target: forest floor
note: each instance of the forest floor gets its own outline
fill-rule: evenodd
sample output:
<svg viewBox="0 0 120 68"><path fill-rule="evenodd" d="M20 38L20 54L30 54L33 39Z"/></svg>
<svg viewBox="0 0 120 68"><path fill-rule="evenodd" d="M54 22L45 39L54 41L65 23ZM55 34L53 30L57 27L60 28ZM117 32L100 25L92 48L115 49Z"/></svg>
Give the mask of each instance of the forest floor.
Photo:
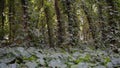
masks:
<svg viewBox="0 0 120 68"><path fill-rule="evenodd" d="M13 48L7 47L3 47L5 48L0 48L0 68L120 68L120 55L119 53L115 53L110 50L109 48L105 50L98 49L96 50L92 49L88 47L87 47L83 49L82 49L78 47L70 47L69 49L57 48L43 48L31 47L27 48L21 47L11 47Z"/></svg>

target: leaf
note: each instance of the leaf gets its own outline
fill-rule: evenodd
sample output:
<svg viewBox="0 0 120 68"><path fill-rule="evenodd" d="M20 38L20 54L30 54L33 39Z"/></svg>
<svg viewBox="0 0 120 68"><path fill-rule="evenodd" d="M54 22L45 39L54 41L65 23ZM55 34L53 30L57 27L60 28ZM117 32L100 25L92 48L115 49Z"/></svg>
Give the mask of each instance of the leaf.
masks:
<svg viewBox="0 0 120 68"><path fill-rule="evenodd" d="M79 64L77 63L81 62L89 62L90 60L90 55L87 54L85 57L80 57L79 59L75 60L75 63Z"/></svg>
<svg viewBox="0 0 120 68"><path fill-rule="evenodd" d="M50 61L49 64L50 67L54 68L58 67L56 68L66 68L66 65L62 63L61 62L59 59L54 60L56 59L54 59Z"/></svg>
<svg viewBox="0 0 120 68"><path fill-rule="evenodd" d="M31 56L23 47L19 47L15 50L17 51L24 57L30 57Z"/></svg>
<svg viewBox="0 0 120 68"><path fill-rule="evenodd" d="M71 66L71 68L88 68L88 64L86 63L78 63L80 64Z"/></svg>
<svg viewBox="0 0 120 68"><path fill-rule="evenodd" d="M0 68L8 68L8 66L4 63L0 63Z"/></svg>
<svg viewBox="0 0 120 68"><path fill-rule="evenodd" d="M4 57L3 56L0 60L0 62L4 63L8 63L12 61L17 57L11 53L7 54L5 54Z"/></svg>
<svg viewBox="0 0 120 68"><path fill-rule="evenodd" d="M106 66L108 67L106 68L114 68L112 63L110 62L108 62Z"/></svg>
<svg viewBox="0 0 120 68"><path fill-rule="evenodd" d="M106 57L105 59L104 57L104 61L105 65L112 60L108 57Z"/></svg>
<svg viewBox="0 0 120 68"><path fill-rule="evenodd" d="M94 67L96 68L107 68L105 66L99 65L99 66Z"/></svg>
<svg viewBox="0 0 120 68"><path fill-rule="evenodd" d="M38 59L37 58L35 55L30 56L32 57L23 57L24 60L34 61Z"/></svg>
<svg viewBox="0 0 120 68"><path fill-rule="evenodd" d="M26 62L28 63L24 64L28 66L28 68L36 68L37 67L37 63L35 62Z"/></svg>
<svg viewBox="0 0 120 68"><path fill-rule="evenodd" d="M41 59L39 59L36 61L42 65L45 65L45 61L42 57Z"/></svg>
<svg viewBox="0 0 120 68"><path fill-rule="evenodd" d="M112 58L111 61L113 64L117 66L118 65L120 65L120 58Z"/></svg>
<svg viewBox="0 0 120 68"><path fill-rule="evenodd" d="M17 68L17 64L15 63L13 64L12 65L11 63L10 68Z"/></svg>
<svg viewBox="0 0 120 68"><path fill-rule="evenodd" d="M36 57L40 58L44 58L44 55L40 53L38 53L37 52Z"/></svg>

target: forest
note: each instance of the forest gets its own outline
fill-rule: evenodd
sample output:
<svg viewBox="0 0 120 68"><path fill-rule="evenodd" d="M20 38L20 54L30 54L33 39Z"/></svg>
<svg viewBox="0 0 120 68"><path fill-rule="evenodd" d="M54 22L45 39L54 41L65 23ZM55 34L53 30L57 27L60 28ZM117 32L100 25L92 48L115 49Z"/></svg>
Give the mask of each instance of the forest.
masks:
<svg viewBox="0 0 120 68"><path fill-rule="evenodd" d="M0 68L120 68L120 0L0 0Z"/></svg>

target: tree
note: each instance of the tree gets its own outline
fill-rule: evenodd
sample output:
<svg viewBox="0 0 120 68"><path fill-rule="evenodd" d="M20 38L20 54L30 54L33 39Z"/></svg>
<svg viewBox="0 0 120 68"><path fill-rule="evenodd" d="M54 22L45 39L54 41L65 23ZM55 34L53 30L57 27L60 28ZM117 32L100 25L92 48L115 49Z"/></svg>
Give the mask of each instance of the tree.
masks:
<svg viewBox="0 0 120 68"><path fill-rule="evenodd" d="M74 10L75 6L74 8L73 3L75 3L75 1L66 0L65 2L66 4L66 11L68 19L68 25L69 39L70 39L69 44L75 46L73 45L78 45L79 39L78 40L79 36L78 38L79 28L79 23L77 22L77 18L75 13L77 13L75 11L77 10Z"/></svg>
<svg viewBox="0 0 120 68"><path fill-rule="evenodd" d="M45 4L44 11L46 19L47 26L48 32L48 38L50 47L53 47L54 45L54 39L53 26L53 21L54 21L52 17L53 17L53 14L51 8L51 4L47 2L48 3L43 3Z"/></svg>
<svg viewBox="0 0 120 68"><path fill-rule="evenodd" d="M14 0L10 0L12 1L9 1L9 29L10 27L9 32L9 41L11 42L13 38L14 32L12 31L14 31L12 27L13 26L15 22L14 21L15 10L14 5Z"/></svg>
<svg viewBox="0 0 120 68"><path fill-rule="evenodd" d="M29 16L28 13L28 1L26 0L21 0L21 2L23 10L23 23L24 29L27 29Z"/></svg>
<svg viewBox="0 0 120 68"><path fill-rule="evenodd" d="M108 21L108 28L107 35L108 33L107 37L108 41L107 42L113 45L118 45L115 43L119 40L116 39L116 31L118 31L119 30L117 24L116 20L117 18L115 17L119 17L117 16L118 14L117 10L118 11L115 6L115 2L114 4L115 1L111 0L106 0L107 6L107 11L106 9L107 13L108 17L107 15Z"/></svg>
<svg viewBox="0 0 120 68"><path fill-rule="evenodd" d="M89 9L83 1L80 2L82 2L82 6L81 7L83 10L87 19L89 26L89 31L91 32L92 38L92 40L93 38L95 45L97 41L95 40L96 38L96 28L93 22L93 20L90 13Z"/></svg>
<svg viewBox="0 0 120 68"><path fill-rule="evenodd" d="M60 45L65 41L64 37L65 33L64 34L65 28L64 27L64 23L61 17L61 13L60 10L59 6L60 8L58 0L55 0L55 4L54 4L57 18L58 28L58 34L57 32L58 36L58 45Z"/></svg>
<svg viewBox="0 0 120 68"><path fill-rule="evenodd" d="M5 0L0 0L0 39L3 39L4 37L4 19L5 21L4 11L5 5L4 7L5 3Z"/></svg>

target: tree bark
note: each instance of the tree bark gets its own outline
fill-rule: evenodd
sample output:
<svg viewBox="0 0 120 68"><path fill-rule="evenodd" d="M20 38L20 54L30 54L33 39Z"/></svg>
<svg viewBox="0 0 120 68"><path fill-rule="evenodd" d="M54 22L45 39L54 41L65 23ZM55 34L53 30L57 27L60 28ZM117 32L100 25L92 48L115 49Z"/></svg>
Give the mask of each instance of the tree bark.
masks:
<svg viewBox="0 0 120 68"><path fill-rule="evenodd" d="M28 0L21 0L23 11L23 23L24 29L27 29L29 16L28 13Z"/></svg>
<svg viewBox="0 0 120 68"><path fill-rule="evenodd" d="M12 1L9 1L9 41L12 42L13 38L13 32L14 34L12 26L14 25L14 13L15 15L14 6L14 0L10 0Z"/></svg>
<svg viewBox="0 0 120 68"><path fill-rule="evenodd" d="M52 13L49 5L45 5L44 11L46 18L47 27L48 31L48 38L50 47L54 47L54 42L55 44L54 40L53 27L53 22L51 21L53 21L52 17Z"/></svg>
<svg viewBox="0 0 120 68"><path fill-rule="evenodd" d="M105 39L106 37L105 31L106 33L105 29L105 25L106 27L105 22L103 16L103 7L102 2L104 1L98 0L98 5L97 3L98 7L97 5L98 9L98 19L100 26L101 35L101 39L100 39L102 42L103 44Z"/></svg>
<svg viewBox="0 0 120 68"><path fill-rule="evenodd" d="M98 48L97 43L98 42L97 40L97 36L96 32L97 34L96 29L96 25L95 27L94 22L92 18L90 13L91 13L89 9L83 1L81 1L82 3L81 7L83 10L87 19L89 26L89 33L90 31L92 36L93 42L94 43L96 50Z"/></svg>
<svg viewBox="0 0 120 68"><path fill-rule="evenodd" d="M63 43L64 39L64 36L63 38L64 34L64 32L63 34L64 30L63 25L64 27L63 22L61 19L61 15L59 6L58 1L59 0L55 0L55 5L54 3L56 13L58 26L58 34L57 32L58 36L58 43L57 41L58 45L61 45Z"/></svg>
<svg viewBox="0 0 120 68"><path fill-rule="evenodd" d="M0 33L1 31L0 35L0 39L3 40L4 36L4 23L5 19L4 14L4 9L5 5L4 7L5 1L6 0L0 0L0 24L1 28L0 26L1 30Z"/></svg>
<svg viewBox="0 0 120 68"><path fill-rule="evenodd" d="M109 43L113 45L118 45L116 44L117 40L115 37L116 35L116 31L119 31L118 28L116 21L115 21L118 16L116 15L119 14L115 12L117 11L115 4L114 5L114 0L106 0L107 6L108 20L108 29L107 33L108 31L107 35L108 33L107 38L108 40L109 38L108 43ZM108 37L108 35L109 35L109 36Z"/></svg>
<svg viewBox="0 0 120 68"><path fill-rule="evenodd" d="M75 15L76 11L75 13L76 10L73 9L76 7L73 7L72 1L68 0L64 1L66 2L66 7L67 11L66 9L68 20L68 25L69 39L70 39L69 44L73 46L76 45L78 45L79 39L78 40L79 36L78 38L79 28L79 23L78 25L76 14ZM74 1L73 0L73 2L74 2Z"/></svg>

